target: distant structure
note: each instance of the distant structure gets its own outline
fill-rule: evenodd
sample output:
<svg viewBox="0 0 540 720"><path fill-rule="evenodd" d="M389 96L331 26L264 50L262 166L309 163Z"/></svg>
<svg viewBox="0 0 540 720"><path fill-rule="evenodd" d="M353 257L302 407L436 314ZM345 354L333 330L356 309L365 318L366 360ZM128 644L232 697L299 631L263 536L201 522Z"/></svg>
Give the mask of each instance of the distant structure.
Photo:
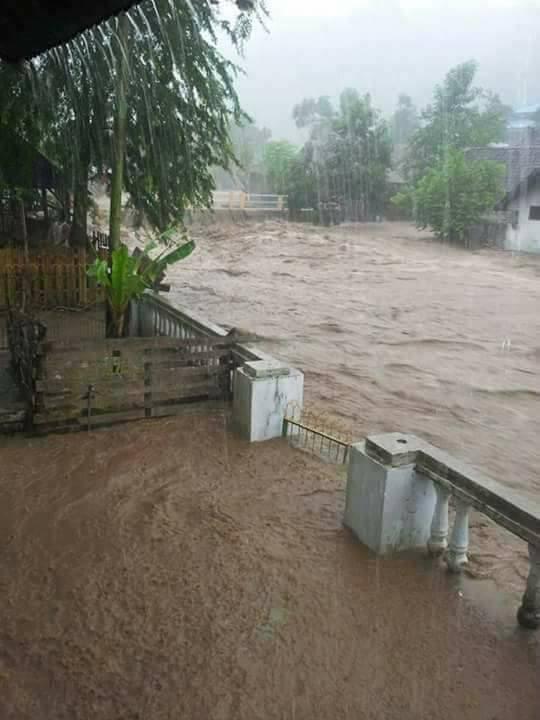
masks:
<svg viewBox="0 0 540 720"><path fill-rule="evenodd" d="M507 142L483 147L473 147L466 152L470 159L495 161L505 166L505 193L490 216L473 230L473 241L495 245L508 250L540 253L540 102L520 108L513 112L507 124Z"/></svg>
<svg viewBox="0 0 540 720"><path fill-rule="evenodd" d="M529 146L540 145L540 103L525 106L518 109L513 112L507 124L507 141L510 146Z"/></svg>

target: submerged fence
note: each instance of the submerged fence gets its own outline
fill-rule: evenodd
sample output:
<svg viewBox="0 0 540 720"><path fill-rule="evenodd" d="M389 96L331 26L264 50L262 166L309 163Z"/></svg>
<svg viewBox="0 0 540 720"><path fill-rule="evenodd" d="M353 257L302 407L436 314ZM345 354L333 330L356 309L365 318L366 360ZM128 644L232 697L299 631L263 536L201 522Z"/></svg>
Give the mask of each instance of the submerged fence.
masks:
<svg viewBox="0 0 540 720"><path fill-rule="evenodd" d="M242 191L215 191L213 194L213 205L214 209L224 209L235 210L281 212L287 210L287 203L288 199L286 195L270 194L262 194L246 193Z"/></svg>
<svg viewBox="0 0 540 720"><path fill-rule="evenodd" d="M294 446L314 453L326 461L338 464L347 464L352 440L352 434L341 427L326 414L307 410L295 403L291 403L287 406L283 420L282 435Z"/></svg>

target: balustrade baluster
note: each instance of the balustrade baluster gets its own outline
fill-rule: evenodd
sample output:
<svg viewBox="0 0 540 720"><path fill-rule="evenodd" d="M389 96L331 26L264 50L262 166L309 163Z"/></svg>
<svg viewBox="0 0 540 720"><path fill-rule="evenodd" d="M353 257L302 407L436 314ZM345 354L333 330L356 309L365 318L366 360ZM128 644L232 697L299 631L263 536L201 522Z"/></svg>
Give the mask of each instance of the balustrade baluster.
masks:
<svg viewBox="0 0 540 720"><path fill-rule="evenodd" d="M526 590L523 596L521 605L517 613L518 622L524 627L531 629L536 629L540 627L540 547L529 543L528 547L530 567L527 581Z"/></svg>
<svg viewBox="0 0 540 720"><path fill-rule="evenodd" d="M447 557L447 564L449 569L454 572L460 572L463 564L468 562L467 554L469 543L469 514L470 506L461 500L456 500L456 512Z"/></svg>
<svg viewBox="0 0 540 720"><path fill-rule="evenodd" d="M428 543L428 549L431 554L438 555L445 551L447 547L448 532L449 528L448 515L449 491L445 488L439 485L435 484L436 496L436 502L431 527L431 534Z"/></svg>

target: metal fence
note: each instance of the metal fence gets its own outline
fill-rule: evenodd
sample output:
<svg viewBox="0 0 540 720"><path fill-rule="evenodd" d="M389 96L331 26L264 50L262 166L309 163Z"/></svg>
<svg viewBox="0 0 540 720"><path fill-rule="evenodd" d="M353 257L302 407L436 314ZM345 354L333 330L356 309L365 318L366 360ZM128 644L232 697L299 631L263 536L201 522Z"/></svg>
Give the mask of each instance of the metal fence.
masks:
<svg viewBox="0 0 540 720"><path fill-rule="evenodd" d="M335 464L346 464L348 460L350 447L352 443L352 436L350 432L343 428L327 414L304 409L294 403L287 406L283 422L282 436L288 440L292 446L312 452L322 459Z"/></svg>
<svg viewBox="0 0 540 720"><path fill-rule="evenodd" d="M260 211L265 210L271 212L282 212L287 210L288 204L287 203L288 199L286 195L270 194L262 194L246 193L242 191L215 191L213 194L213 208L218 209L241 210L256 210Z"/></svg>

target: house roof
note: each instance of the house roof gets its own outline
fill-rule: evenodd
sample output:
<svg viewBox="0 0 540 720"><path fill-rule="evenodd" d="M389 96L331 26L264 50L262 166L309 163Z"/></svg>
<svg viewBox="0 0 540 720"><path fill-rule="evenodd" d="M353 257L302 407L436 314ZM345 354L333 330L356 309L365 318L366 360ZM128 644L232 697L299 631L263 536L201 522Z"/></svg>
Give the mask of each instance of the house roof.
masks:
<svg viewBox="0 0 540 720"><path fill-rule="evenodd" d="M82 31L138 4L140 0L0 0L0 58L9 62L16 62L33 57L51 48L66 42ZM250 0L235 0L241 10L249 10L253 4Z"/></svg>
<svg viewBox="0 0 540 720"><path fill-rule="evenodd" d="M540 180L540 168L536 168L529 173L522 181L515 186L511 192L507 193L503 200L499 203L498 207L502 209L507 208L508 204L513 200L527 194L537 185Z"/></svg>
<svg viewBox="0 0 540 720"><path fill-rule="evenodd" d="M517 186L535 170L540 168L540 145L489 145L489 146L469 148L466 152L468 158L476 160L489 160L503 164L506 168L505 179L505 188L507 195L512 193Z"/></svg>
<svg viewBox="0 0 540 720"><path fill-rule="evenodd" d="M80 0L76 3L71 0L2 0L0 11L0 58L12 62L29 58L41 53L50 48L68 41L80 32L134 5L138 0Z"/></svg>

